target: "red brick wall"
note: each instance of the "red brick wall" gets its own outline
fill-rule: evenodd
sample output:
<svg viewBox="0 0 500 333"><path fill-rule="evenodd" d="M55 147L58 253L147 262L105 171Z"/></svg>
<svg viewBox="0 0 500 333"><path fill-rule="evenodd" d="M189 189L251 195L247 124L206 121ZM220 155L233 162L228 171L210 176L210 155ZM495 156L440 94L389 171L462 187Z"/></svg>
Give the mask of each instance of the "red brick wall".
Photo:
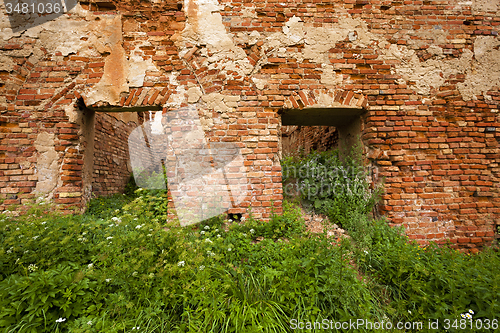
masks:
<svg viewBox="0 0 500 333"><path fill-rule="evenodd" d="M97 112L95 118L94 158L92 191L96 196L108 195L116 193L122 193L128 181L132 171L130 167L129 156L128 138L133 129L137 127L137 123L130 121L126 123L122 120L117 119L111 114Z"/></svg>
<svg viewBox="0 0 500 333"><path fill-rule="evenodd" d="M283 156L297 156L302 153L304 154L308 154L312 151L325 151L337 148L338 144L338 133L335 127L331 126L282 126L281 135L282 133L282 152Z"/></svg>
<svg viewBox="0 0 500 333"><path fill-rule="evenodd" d="M81 207L85 201L82 176L86 144L81 132L84 127L74 106L79 97L93 107L114 106L133 107L159 105L167 110L198 103L202 117L202 123L212 140L233 142L239 145L246 160L251 194L239 209L245 212L250 206L257 217L269 217L272 203L280 210L282 197L281 176L278 156L280 118L278 111L282 108L361 106L366 109L361 128L368 160L386 180L381 212L394 224L406 226L409 236L423 242L448 239L463 248L479 248L493 239L495 222L500 220L498 104L500 100L497 55L499 16L497 2L477 1L339 1L319 2L301 1L285 3L220 1L212 8L192 0L185 2L166 2L161 4L116 2L100 11L85 6L55 29L45 25L47 39L30 37L35 31L17 37L6 34L0 45L3 66L0 72L0 193L5 200L1 208L35 196L34 189L45 180L45 193L59 204ZM55 169L57 173L54 184L46 179Z"/></svg>

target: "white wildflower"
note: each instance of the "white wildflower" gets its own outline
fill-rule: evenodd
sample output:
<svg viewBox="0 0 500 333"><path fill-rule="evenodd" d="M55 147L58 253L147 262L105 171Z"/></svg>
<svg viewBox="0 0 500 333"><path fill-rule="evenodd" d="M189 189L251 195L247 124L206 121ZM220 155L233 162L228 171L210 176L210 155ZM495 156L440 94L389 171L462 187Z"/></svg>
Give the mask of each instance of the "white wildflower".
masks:
<svg viewBox="0 0 500 333"><path fill-rule="evenodd" d="M209 243L213 243L208 237L207 239L206 237L205 242Z"/></svg>
<svg viewBox="0 0 500 333"><path fill-rule="evenodd" d="M39 268L34 264L30 264L28 267L28 271L33 272L37 270Z"/></svg>
<svg viewBox="0 0 500 333"><path fill-rule="evenodd" d="M204 270L205 266L203 265L202 264L199 268L200 272L202 270Z"/></svg>
<svg viewBox="0 0 500 333"><path fill-rule="evenodd" d="M112 280L108 278L109 279L105 279L106 282L108 283Z"/></svg>
<svg viewBox="0 0 500 333"><path fill-rule="evenodd" d="M217 234L217 238L220 238L222 236L219 234Z"/></svg>
<svg viewBox="0 0 500 333"><path fill-rule="evenodd" d="M44 222L40 223L43 225L47 223L45 220Z"/></svg>
<svg viewBox="0 0 500 333"><path fill-rule="evenodd" d="M233 250L229 247L228 250L229 252Z"/></svg>
<svg viewBox="0 0 500 333"><path fill-rule="evenodd" d="M58 323L66 321L66 318L60 318L55 321Z"/></svg>
<svg viewBox="0 0 500 333"><path fill-rule="evenodd" d="M255 233L255 230L254 229L250 229L250 233L253 234Z"/></svg>
<svg viewBox="0 0 500 333"><path fill-rule="evenodd" d="M233 220L231 219L229 219L228 222L233 222Z"/></svg>
<svg viewBox="0 0 500 333"><path fill-rule="evenodd" d="M134 228L138 229L142 228L142 225L138 225Z"/></svg>
<svg viewBox="0 0 500 333"><path fill-rule="evenodd" d="M93 324L92 321L88 321L87 324L87 325L91 326Z"/></svg>
<svg viewBox="0 0 500 333"><path fill-rule="evenodd" d="M204 228L205 230L209 230L210 228L207 224Z"/></svg>
<svg viewBox="0 0 500 333"><path fill-rule="evenodd" d="M203 235L205 234L205 231L201 231L200 234Z"/></svg>
<svg viewBox="0 0 500 333"><path fill-rule="evenodd" d="M88 269L92 269L93 267L93 263L89 263L91 264L88 264Z"/></svg>
<svg viewBox="0 0 500 333"><path fill-rule="evenodd" d="M180 263L179 261L177 265L180 267L184 267L185 265L185 261L180 261Z"/></svg>
<svg viewBox="0 0 500 333"><path fill-rule="evenodd" d="M106 240L109 240L114 238L111 236L107 237Z"/></svg>
<svg viewBox="0 0 500 333"><path fill-rule="evenodd" d="M138 274L137 270L136 272L135 270L132 274L132 276L137 276Z"/></svg>

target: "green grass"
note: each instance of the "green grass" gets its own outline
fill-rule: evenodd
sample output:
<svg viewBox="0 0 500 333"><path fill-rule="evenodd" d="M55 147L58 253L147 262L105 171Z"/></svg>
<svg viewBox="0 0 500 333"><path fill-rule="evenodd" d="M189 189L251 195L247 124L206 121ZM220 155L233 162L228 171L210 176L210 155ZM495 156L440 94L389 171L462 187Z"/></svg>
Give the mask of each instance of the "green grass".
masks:
<svg viewBox="0 0 500 333"><path fill-rule="evenodd" d="M492 248L475 255L467 255L446 247L430 246L424 249L409 240L400 229L389 227L386 221L370 218L369 211L376 200L377 191L370 192L359 173L351 183L342 176L344 201L331 196L313 197L302 196L298 200L328 214L332 220L342 224L351 237L338 244L322 234L307 233L298 207L288 201L284 202L284 213L264 222L250 218L240 223L232 223L219 216L194 226L184 227L166 221L167 208L164 191L137 191L133 194L93 199L86 214L69 216L47 213L49 206L37 205L21 217L0 216L0 332L293 332L295 328L314 324L329 325L361 319L374 323L423 322L424 332L497 332L500 295L498 274L500 266L500 253ZM313 156L316 167L347 168L334 156ZM317 326L300 332L339 331L365 332L384 331L364 328L319 330ZM468 325L477 325L479 318L484 328L488 319L489 330L470 329ZM428 330L428 323L438 320L440 330ZM287 162L286 167L293 167L294 163L307 164L307 159ZM460 317L470 310L474 312L472 321ZM314 177L308 177L310 185L314 185ZM392 329L396 332L414 331Z"/></svg>

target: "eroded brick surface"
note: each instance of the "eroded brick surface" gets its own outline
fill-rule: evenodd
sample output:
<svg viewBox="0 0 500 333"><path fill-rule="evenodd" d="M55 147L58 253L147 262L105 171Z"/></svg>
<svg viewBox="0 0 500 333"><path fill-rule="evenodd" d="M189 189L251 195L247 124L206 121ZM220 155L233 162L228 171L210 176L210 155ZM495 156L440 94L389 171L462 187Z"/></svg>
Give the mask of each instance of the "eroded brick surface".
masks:
<svg viewBox="0 0 500 333"><path fill-rule="evenodd" d="M278 212L281 207L282 194L279 159L280 108L359 106L367 109L362 121L362 135L368 163L377 168L386 185L381 211L393 224L404 225L411 237L423 242L449 239L462 248L479 248L494 238L494 224L500 220L498 118L500 64L498 28L500 21L498 1L463 1L299 1L283 3L264 1L242 2L222 0L187 0L157 3L129 1L104 3L81 2L68 14L25 31L13 32L2 9L0 38L0 193L3 199L2 208L43 194L63 206L82 206L87 198L84 172L90 158L85 152L92 138L86 138L88 122L76 106L80 96L88 107L121 106L125 108L159 105L166 111L197 103L203 127L211 140L238 144L246 160L251 194L238 209L245 211L251 206L256 217L268 218L273 204Z"/></svg>

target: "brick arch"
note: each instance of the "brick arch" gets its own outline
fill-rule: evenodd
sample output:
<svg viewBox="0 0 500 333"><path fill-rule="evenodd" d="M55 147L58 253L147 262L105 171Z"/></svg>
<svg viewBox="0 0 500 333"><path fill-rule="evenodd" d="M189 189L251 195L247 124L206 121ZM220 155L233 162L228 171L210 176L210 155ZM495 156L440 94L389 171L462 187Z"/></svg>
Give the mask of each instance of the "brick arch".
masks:
<svg viewBox="0 0 500 333"><path fill-rule="evenodd" d="M324 143L323 139L330 136L332 142L336 145L343 156L349 154L353 148L363 143L363 116L368 106L368 99L362 94L348 90L314 89L295 92L285 98L284 105L278 113L281 114L282 133L287 139L282 138L282 147L302 146L308 154L309 148L319 142ZM312 134L319 131L321 135ZM324 149L334 148L323 146ZM335 127L334 131L330 127Z"/></svg>
<svg viewBox="0 0 500 333"><path fill-rule="evenodd" d="M368 99L362 94L347 90L340 89L335 91L327 89L315 89L313 90L302 90L298 92L294 92L285 99L283 108L288 109L301 109L311 107L323 107L321 108L330 107L353 107L366 108L368 105Z"/></svg>
<svg viewBox="0 0 500 333"><path fill-rule="evenodd" d="M120 101L118 105L112 105L112 106L128 108L126 107L144 107L156 105L164 105L168 100L173 90L167 87L162 89L145 87L147 88L140 87L142 88L136 88L130 89L129 93L122 93L121 96ZM85 105L91 107L96 107L109 106L107 105L103 105L98 102L92 105ZM74 93L77 98L82 98L84 102L86 100L85 96L81 96L76 90Z"/></svg>

